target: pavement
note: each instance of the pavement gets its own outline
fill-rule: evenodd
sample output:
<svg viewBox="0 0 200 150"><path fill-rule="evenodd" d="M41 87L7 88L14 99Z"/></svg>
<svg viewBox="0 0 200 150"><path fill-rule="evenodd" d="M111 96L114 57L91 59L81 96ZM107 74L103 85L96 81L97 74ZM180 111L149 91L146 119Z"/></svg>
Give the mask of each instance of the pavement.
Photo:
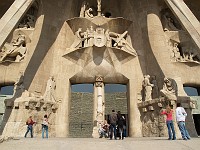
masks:
<svg viewBox="0 0 200 150"><path fill-rule="evenodd" d="M0 143L0 150L200 150L200 138L192 138L191 140L187 140L187 141L181 139L173 140L167 140L167 138L159 137L145 137L141 138L126 138L123 140L111 140L103 138L102 139L88 138L50 138L46 139L38 138L18 138Z"/></svg>

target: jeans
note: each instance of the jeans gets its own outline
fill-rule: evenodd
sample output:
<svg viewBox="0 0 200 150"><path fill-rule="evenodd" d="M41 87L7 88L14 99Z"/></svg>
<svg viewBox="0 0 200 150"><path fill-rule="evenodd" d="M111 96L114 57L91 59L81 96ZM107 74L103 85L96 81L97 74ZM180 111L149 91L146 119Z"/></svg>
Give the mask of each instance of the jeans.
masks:
<svg viewBox="0 0 200 150"><path fill-rule="evenodd" d="M25 138L30 130L31 138L33 138L33 130L32 125L28 125L27 128L27 132L25 134Z"/></svg>
<svg viewBox="0 0 200 150"><path fill-rule="evenodd" d="M112 139L113 135L113 131L114 133L114 137L116 140L116 124L110 124L110 139Z"/></svg>
<svg viewBox="0 0 200 150"><path fill-rule="evenodd" d="M167 120L166 122L168 130L169 139L171 139L175 140L176 138L174 127L173 121L171 120ZM172 135L173 133L173 137L172 139Z"/></svg>
<svg viewBox="0 0 200 150"><path fill-rule="evenodd" d="M48 138L48 126L44 125L43 124L42 131L42 138L44 138L44 132L46 132L46 138Z"/></svg>
<svg viewBox="0 0 200 150"><path fill-rule="evenodd" d="M190 139L190 136L185 126L185 122L183 121L179 121L178 124L179 129L181 133L183 139L186 139L184 140Z"/></svg>

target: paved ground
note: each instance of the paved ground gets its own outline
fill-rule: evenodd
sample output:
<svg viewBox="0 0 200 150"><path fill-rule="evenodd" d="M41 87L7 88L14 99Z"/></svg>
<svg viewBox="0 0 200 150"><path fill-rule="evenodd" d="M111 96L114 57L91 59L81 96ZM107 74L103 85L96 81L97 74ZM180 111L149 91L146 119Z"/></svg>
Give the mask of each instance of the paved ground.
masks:
<svg viewBox="0 0 200 150"><path fill-rule="evenodd" d="M11 140L0 144L0 150L200 150L200 138L191 138L193 139L187 141L181 140L170 141L165 138L127 138L123 140L111 140L107 139L81 138L51 138L47 139L35 138L18 138L20 139Z"/></svg>

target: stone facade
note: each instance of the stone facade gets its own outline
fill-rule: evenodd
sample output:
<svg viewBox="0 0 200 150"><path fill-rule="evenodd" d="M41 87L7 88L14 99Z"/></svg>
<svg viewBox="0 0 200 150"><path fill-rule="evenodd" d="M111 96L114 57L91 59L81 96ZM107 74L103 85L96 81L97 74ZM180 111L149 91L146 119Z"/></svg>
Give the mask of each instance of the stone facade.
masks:
<svg viewBox="0 0 200 150"><path fill-rule="evenodd" d="M199 76L200 54L199 19L198 10L200 3L194 0L139 0L109 0L105 1L95 0L58 0L7 0L0 3L0 16L2 16L0 20L0 86L14 85L14 94L12 98L5 101L6 107L1 133L6 136L23 136L25 124L24 123L29 115L33 115L35 120L39 122L44 114L51 114L49 119L53 121L50 131L51 136L62 137L68 137L72 134L70 113L72 108L70 106L73 98L71 92L71 85L75 84L86 83L94 84L93 105L92 119L93 125L92 136L96 138L99 124L103 120L106 113L106 102L107 96L104 91L104 84L123 84L127 85L127 109L130 137L153 136L159 135L157 131L154 131L150 134L145 128L152 126L159 126L158 116L155 117L155 122L144 124L145 115L149 118L154 115L153 110L157 109L159 102L157 99L163 99L167 102L179 101L183 103L186 98L189 111L196 106L193 102L186 94L183 89L183 86L190 86L199 87L200 83ZM146 104L139 107L137 106L144 101L149 103L153 102L156 107L147 106L150 111L146 113ZM35 134L40 134L41 127L38 123ZM194 130L194 124L190 118L190 127Z"/></svg>

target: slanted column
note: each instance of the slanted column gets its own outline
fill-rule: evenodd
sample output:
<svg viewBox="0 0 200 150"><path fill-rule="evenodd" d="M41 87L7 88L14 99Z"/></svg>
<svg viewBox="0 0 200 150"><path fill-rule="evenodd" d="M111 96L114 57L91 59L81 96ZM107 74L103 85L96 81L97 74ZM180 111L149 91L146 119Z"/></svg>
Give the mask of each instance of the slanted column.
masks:
<svg viewBox="0 0 200 150"><path fill-rule="evenodd" d="M200 25L198 20L197 19L184 2L183 0L165 0L166 3L169 7L173 13L179 20L185 29L189 34L193 40L194 43L197 47L198 52L200 52Z"/></svg>
<svg viewBox="0 0 200 150"><path fill-rule="evenodd" d="M93 136L93 137L98 138L99 136L98 131L100 123L103 123L104 119L105 110L104 103L104 90L103 77L101 76L96 76L96 81L94 87L94 119L93 117L94 121Z"/></svg>

